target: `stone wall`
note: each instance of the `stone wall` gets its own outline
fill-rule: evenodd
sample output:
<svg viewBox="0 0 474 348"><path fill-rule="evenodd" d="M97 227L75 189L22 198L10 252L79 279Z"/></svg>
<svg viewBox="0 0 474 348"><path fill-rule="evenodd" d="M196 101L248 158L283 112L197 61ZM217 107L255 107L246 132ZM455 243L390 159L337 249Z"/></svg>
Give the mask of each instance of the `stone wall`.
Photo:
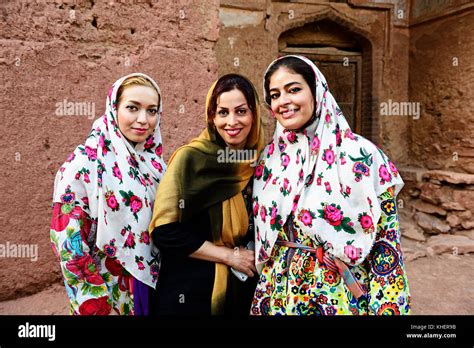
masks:
<svg viewBox="0 0 474 348"><path fill-rule="evenodd" d="M414 1L412 5L412 25L410 29L410 99L421 104L422 113L419 119L409 121L409 140L410 168L404 168L405 179L410 197L405 203L410 208L407 218L414 218L417 224L410 224L404 235L413 241L426 242L423 249L418 244L418 255L449 252L455 254L474 252L474 113L474 67L472 63L474 44L471 37L474 30L474 13L472 4L465 1L440 1L435 5L427 6L424 2Z"/></svg>
<svg viewBox="0 0 474 348"><path fill-rule="evenodd" d="M204 104L207 90L217 77L217 64L214 49L219 33L218 0L172 1L96 1L67 1L40 0L36 1L0 1L0 70L2 78L0 89L1 126L0 153L2 164L0 171L0 244L20 245L33 244L38 246L38 260L34 262L27 258L0 258L0 300L36 292L60 279L59 265L51 250L49 236L53 182L55 172L73 149L85 140L94 119L103 114L107 90L116 79L131 72L143 72L156 79L163 93L164 107L162 125L165 159L169 158L170 152L199 134L204 125ZM65 101L70 102L84 102L95 107L95 115L60 116L56 114L56 103Z"/></svg>

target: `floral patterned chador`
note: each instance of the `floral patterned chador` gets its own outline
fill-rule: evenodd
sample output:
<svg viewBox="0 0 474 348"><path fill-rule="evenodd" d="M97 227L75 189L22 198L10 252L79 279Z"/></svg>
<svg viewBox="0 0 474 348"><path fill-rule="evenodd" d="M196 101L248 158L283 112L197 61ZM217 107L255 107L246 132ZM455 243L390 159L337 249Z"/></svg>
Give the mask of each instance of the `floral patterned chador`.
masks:
<svg viewBox="0 0 474 348"><path fill-rule="evenodd" d="M395 199L404 184L395 166L382 151L365 138L353 133L329 90L324 77L313 63L305 57L293 56L311 66L316 78L314 118L305 128L298 130L286 130L278 122L272 140L262 152L255 173L253 193L253 207L256 235L256 264L259 271L259 280L251 310L251 314L317 314L321 315L344 314L408 314L410 310L410 298L400 243L400 234ZM296 243L290 248L288 242Z"/></svg>
<svg viewBox="0 0 474 348"><path fill-rule="evenodd" d="M85 144L79 145L60 168L56 176L53 201L53 214L50 233L53 250L59 260L70 305L71 314L90 315L106 315L113 311L118 314L135 314L133 292L147 287L155 287L159 270L159 253L150 240L148 226L151 219L156 190L166 166L162 159L161 135L158 120L156 128L146 141L133 146L120 132L117 122L117 91L124 80L132 76L140 76L149 79L159 93L159 88L152 79L142 74L133 74L120 78L112 87L107 98L106 114L95 121ZM161 115L161 97L157 118Z"/></svg>

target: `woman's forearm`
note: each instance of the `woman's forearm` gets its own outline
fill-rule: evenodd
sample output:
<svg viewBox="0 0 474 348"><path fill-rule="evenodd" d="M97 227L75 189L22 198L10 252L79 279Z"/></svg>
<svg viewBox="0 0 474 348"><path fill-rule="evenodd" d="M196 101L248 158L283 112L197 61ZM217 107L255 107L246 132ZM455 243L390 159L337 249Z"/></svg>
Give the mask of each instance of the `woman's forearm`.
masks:
<svg viewBox="0 0 474 348"><path fill-rule="evenodd" d="M205 241L198 250L189 255L190 257L203 260L220 263L227 264L229 263L230 257L233 250L224 246L217 246L211 242Z"/></svg>

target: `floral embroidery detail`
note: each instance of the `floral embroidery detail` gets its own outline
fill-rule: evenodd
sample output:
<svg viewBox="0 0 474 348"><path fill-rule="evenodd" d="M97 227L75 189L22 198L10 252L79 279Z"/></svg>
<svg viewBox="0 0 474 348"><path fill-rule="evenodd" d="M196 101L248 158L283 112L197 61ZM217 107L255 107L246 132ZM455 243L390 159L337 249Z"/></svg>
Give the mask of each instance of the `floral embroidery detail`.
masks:
<svg viewBox="0 0 474 348"><path fill-rule="evenodd" d="M122 184L123 183L122 176L121 172L118 166L117 162L114 162L114 165L112 169L113 171L113 176L117 178L118 179L120 184Z"/></svg>
<svg viewBox="0 0 474 348"><path fill-rule="evenodd" d="M288 196L292 189L290 185L289 187L289 180L286 178L285 178L283 183L283 187L280 187L280 190L284 196Z"/></svg>
<svg viewBox="0 0 474 348"><path fill-rule="evenodd" d="M272 230L276 230L279 231L282 227L283 222L281 216L278 214L277 213L276 202L272 202L273 206L269 208L269 214L271 218L270 222L270 226Z"/></svg>
<svg viewBox="0 0 474 348"><path fill-rule="evenodd" d="M326 161L328 165L327 169L331 169L335 161L335 157L334 153L332 149L332 145L330 145L330 147L324 151L323 155L322 160Z"/></svg>
<svg viewBox="0 0 474 348"><path fill-rule="evenodd" d="M143 265L144 257L142 256L135 256L135 261L139 270L144 270L145 268L144 263Z"/></svg>
<svg viewBox="0 0 474 348"><path fill-rule="evenodd" d="M104 246L104 253L109 257L114 257L116 253L116 249L117 250L115 246L115 239L112 239L109 243Z"/></svg>
<svg viewBox="0 0 474 348"><path fill-rule="evenodd" d="M396 213L396 205L394 200L393 199L389 199L381 202L381 208L384 213L388 215L392 215Z"/></svg>
<svg viewBox="0 0 474 348"><path fill-rule="evenodd" d="M336 124L335 130L332 132L335 134L336 138L336 146L339 147L341 146L342 142L342 140L340 128L339 124Z"/></svg>
<svg viewBox="0 0 474 348"><path fill-rule="evenodd" d="M375 229L372 219L372 217L367 214L366 212L359 214L358 219L358 220L362 227L365 233L372 233Z"/></svg>
<svg viewBox="0 0 474 348"><path fill-rule="evenodd" d="M163 150L161 142L155 149L155 152L156 156L161 157L163 153Z"/></svg>
<svg viewBox="0 0 474 348"><path fill-rule="evenodd" d="M289 144L294 144L298 142L298 140L294 131L291 131L285 130L284 133L286 132L286 134L287 140L291 143Z"/></svg>
<svg viewBox="0 0 474 348"><path fill-rule="evenodd" d="M285 150L287 146L287 145L284 140L283 137L279 137L278 145L280 153L283 153Z"/></svg>
<svg viewBox="0 0 474 348"><path fill-rule="evenodd" d="M390 161L388 161L389 165L389 167L394 176L397 177L398 175L398 170L394 164Z"/></svg>
<svg viewBox="0 0 474 348"><path fill-rule="evenodd" d="M139 242L148 245L150 244L150 235L148 231L143 231L142 233L141 231Z"/></svg>
<svg viewBox="0 0 474 348"><path fill-rule="evenodd" d="M103 133L102 132L99 138L99 144L102 149L102 155L105 156L110 150L111 140L105 138Z"/></svg>
<svg viewBox="0 0 474 348"><path fill-rule="evenodd" d="M347 164L346 163L346 162L345 158L346 154L345 152L341 152L339 155L339 161L341 165Z"/></svg>
<svg viewBox="0 0 474 348"><path fill-rule="evenodd" d="M329 182L325 182L324 184L325 186L326 192L330 195L332 192L331 186Z"/></svg>
<svg viewBox="0 0 474 348"><path fill-rule="evenodd" d="M355 141L358 141L358 137L353 134L350 128L347 128L344 133L344 138L348 138Z"/></svg>
<svg viewBox="0 0 474 348"><path fill-rule="evenodd" d="M353 241L349 241L351 242L347 242L347 244L344 248L344 252L347 257L353 262L359 259L361 254L362 250L361 248L357 248L352 245Z"/></svg>
<svg viewBox="0 0 474 348"><path fill-rule="evenodd" d="M127 238L124 246L130 248L134 249L136 244L135 241L135 236L133 232L130 232Z"/></svg>
<svg viewBox="0 0 474 348"><path fill-rule="evenodd" d="M318 174L317 183L318 187L319 186L322 184L322 180L324 177L323 172L322 172Z"/></svg>
<svg viewBox="0 0 474 348"><path fill-rule="evenodd" d="M348 217L344 217L340 206L335 204L321 203L324 209L319 209L318 211L320 215L318 216L324 219L338 232L342 230L348 233L354 234L356 232L353 228L353 224Z"/></svg>
<svg viewBox="0 0 474 348"><path fill-rule="evenodd" d="M256 197L254 198L253 199L253 216L256 217L257 217L259 209L259 207L258 198Z"/></svg>
<svg viewBox="0 0 474 348"><path fill-rule="evenodd" d="M381 179L380 183L383 185L387 182L391 182L392 178L391 174L389 173L385 164L382 164L379 168L379 175Z"/></svg>
<svg viewBox="0 0 474 348"><path fill-rule="evenodd" d="M258 165L256 166L254 175L255 179L259 180L262 176L264 169L264 161L260 161Z"/></svg>
<svg viewBox="0 0 474 348"><path fill-rule="evenodd" d="M356 177L355 181L358 182L362 179L362 175L367 176L369 176L370 172L370 171L369 167L364 164L360 162L355 162L353 168L353 172L355 173L355 177Z"/></svg>
<svg viewBox="0 0 474 348"><path fill-rule="evenodd" d="M342 184L340 184L340 192L344 198L349 198L351 193L351 187L347 186L346 187L344 191Z"/></svg>
<svg viewBox="0 0 474 348"><path fill-rule="evenodd" d="M112 211L118 211L120 207L118 202L113 191L107 191L105 194L106 204L107 202L108 207L112 209Z"/></svg>
<svg viewBox="0 0 474 348"><path fill-rule="evenodd" d="M155 167L159 172L160 173L164 172L163 171L163 168L161 164L162 163L157 162L156 160L152 158L151 161L151 162L154 168Z"/></svg>
<svg viewBox="0 0 474 348"><path fill-rule="evenodd" d="M384 303L380 308L377 313L377 315L400 315L400 312L397 305L395 303L391 303L387 302L388 303Z"/></svg>
<svg viewBox="0 0 474 348"><path fill-rule="evenodd" d="M261 220L265 222L266 221L266 217L267 213L266 212L266 208L262 205L260 209L260 218L263 219Z"/></svg>
<svg viewBox="0 0 474 348"><path fill-rule="evenodd" d="M83 147L85 148L81 148L81 154L86 155L89 161L95 161L97 158L97 148L92 148L88 146Z"/></svg>
<svg viewBox="0 0 474 348"><path fill-rule="evenodd" d="M156 145L155 141L154 143L154 139L153 135L150 135L146 140L144 146L144 150L149 153L153 153L153 150L152 150ZM156 151L157 147L155 150ZM159 154L158 156L160 156Z"/></svg>
<svg viewBox="0 0 474 348"><path fill-rule="evenodd" d="M325 116L325 122L328 127L331 123L332 125L332 121L331 118L332 116L330 112L329 111L328 109Z"/></svg>
<svg viewBox="0 0 474 348"><path fill-rule="evenodd" d="M267 158L271 156L274 152L274 148L275 146L273 140L269 145L268 149Z"/></svg>
<svg viewBox="0 0 474 348"><path fill-rule="evenodd" d="M125 204L126 206L130 207L131 212L132 211L133 215L138 222L138 217L137 213L142 209L143 205L142 200L138 197L134 195L131 191L126 192L122 190L119 191L123 198L122 200Z"/></svg>
<svg viewBox="0 0 474 348"><path fill-rule="evenodd" d="M316 134L312 141L311 146L311 154L314 155L318 155L320 147L320 141L317 134Z"/></svg>
<svg viewBox="0 0 474 348"><path fill-rule="evenodd" d="M309 209L301 209L297 217L298 220L302 222L305 226L312 227L313 218L314 220L316 217L315 213L313 212Z"/></svg>
<svg viewBox="0 0 474 348"><path fill-rule="evenodd" d="M283 171L286 170L290 162L290 158L286 153L282 153L281 156L281 164L283 168Z"/></svg>

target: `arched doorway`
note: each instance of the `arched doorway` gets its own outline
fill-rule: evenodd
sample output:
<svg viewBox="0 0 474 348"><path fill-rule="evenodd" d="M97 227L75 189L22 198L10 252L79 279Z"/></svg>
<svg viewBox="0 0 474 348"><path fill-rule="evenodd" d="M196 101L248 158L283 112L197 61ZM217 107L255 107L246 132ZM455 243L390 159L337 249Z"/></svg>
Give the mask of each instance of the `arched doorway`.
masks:
<svg viewBox="0 0 474 348"><path fill-rule="evenodd" d="M339 24L328 19L324 19L281 33L279 40L279 55L298 54L304 55L313 61L325 76L331 91L341 108L353 131L366 137L377 143L373 136L372 107L372 66L370 41L358 34L351 31Z"/></svg>

